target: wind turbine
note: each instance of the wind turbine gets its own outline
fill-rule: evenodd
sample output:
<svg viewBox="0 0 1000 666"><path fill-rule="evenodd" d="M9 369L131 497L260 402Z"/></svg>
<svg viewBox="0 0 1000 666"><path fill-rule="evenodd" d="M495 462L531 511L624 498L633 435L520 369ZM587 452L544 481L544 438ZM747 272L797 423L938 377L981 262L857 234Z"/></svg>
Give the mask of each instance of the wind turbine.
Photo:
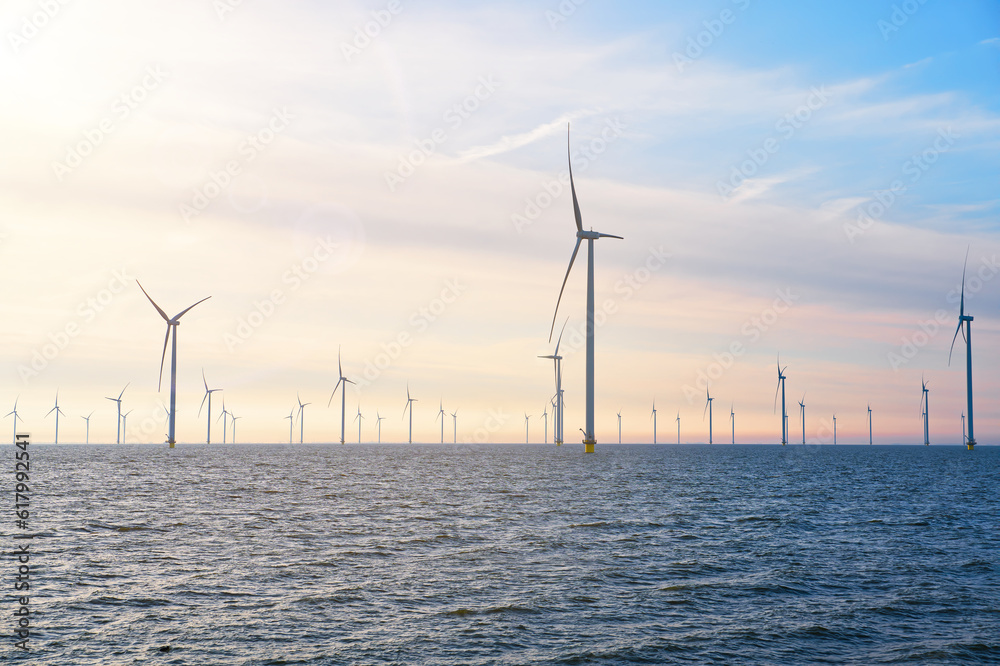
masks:
<svg viewBox="0 0 1000 666"><path fill-rule="evenodd" d="M569 126L568 124L567 149L574 213L577 230L576 235L577 241L558 297L549 338L550 342L553 333L561 297L582 241L588 240L587 307L586 340L586 428L584 432L585 453L593 453L596 442L594 423L595 362L594 277L594 241L601 238L611 238L622 239L622 237L583 229L582 218L573 181L569 139Z"/></svg>
<svg viewBox="0 0 1000 666"><path fill-rule="evenodd" d="M436 422L439 418L441 422L441 437L440 441L443 445L444 432L445 418L446 414L443 408L443 402L439 402L439 411L436 416L435 420Z"/></svg>
<svg viewBox="0 0 1000 666"><path fill-rule="evenodd" d="M180 312L172 318L168 317L164 311L156 304L137 281L141 289L151 303L167 324L167 328L161 360L160 377L160 384L162 384L162 374L167 346L172 336L171 357L171 370L170 403L168 441L169 448L174 448L175 444L176 391L177 349L177 329L181 317L194 307L210 297L202 299ZM158 392L161 386L158 385Z"/></svg>
<svg viewBox="0 0 1000 666"><path fill-rule="evenodd" d="M679 411L676 418L677 424L677 440L678 446L680 443L680 421Z"/></svg>
<svg viewBox="0 0 1000 666"><path fill-rule="evenodd" d="M805 431L805 414L804 393L802 399L798 403L800 407L800 420L802 427L802 442L803 446L806 442Z"/></svg>
<svg viewBox="0 0 1000 666"><path fill-rule="evenodd" d="M127 416L134 410L130 410L122 415L122 431L123 439L127 437ZM125 444L124 440L122 443Z"/></svg>
<svg viewBox="0 0 1000 666"><path fill-rule="evenodd" d="M961 414L963 442L964 444L967 440L965 422L965 417L964 410ZM16 408L16 403L15 406Z"/></svg>
<svg viewBox="0 0 1000 666"><path fill-rule="evenodd" d="M18 420L24 421L19 415L16 408L19 397L19 395L15 400L14 408L6 417L14 416L13 442L16 443L17 437L17 424ZM964 431L964 425L963 427L963 433Z"/></svg>
<svg viewBox="0 0 1000 666"><path fill-rule="evenodd" d="M706 403L705 412L707 412L709 420L709 444L713 444L712 433L712 401L714 400L710 395L708 389L706 389L707 402ZM704 418L704 411L703 413L703 420Z"/></svg>
<svg viewBox="0 0 1000 666"><path fill-rule="evenodd" d="M89 422L91 415L92 417L93 412L90 412L92 413L85 417L83 416L80 417L85 420L86 424L86 444L89 444Z"/></svg>
<svg viewBox="0 0 1000 666"><path fill-rule="evenodd" d="M655 399L654 397L652 410L651 414L651 418L653 422L653 441L654 445L657 444L657 424L655 403ZM678 415L678 421L679 419L679 413Z"/></svg>
<svg viewBox="0 0 1000 666"><path fill-rule="evenodd" d="M544 423L544 431L543 444L547 444L548 416L547 410L547 406L543 408L543 415L542 415Z"/></svg>
<svg viewBox="0 0 1000 666"><path fill-rule="evenodd" d="M205 389L205 395L199 409L198 415L200 416L201 410L207 400L208 404L207 421L207 439L206 443L210 445L211 439L210 437L211 433L211 394L223 389L209 389L203 368L203 381Z"/></svg>
<svg viewBox="0 0 1000 666"><path fill-rule="evenodd" d="M787 444L787 418L785 398L785 378L784 371L787 367L781 369L780 362L780 356L777 363L778 373L778 386L776 390L775 401L775 410L778 392L780 391L782 403L782 439L781 443L783 446Z"/></svg>
<svg viewBox="0 0 1000 666"><path fill-rule="evenodd" d="M231 417L233 431L232 432L232 443L236 445L236 423L237 419L242 418L237 416L230 411L230 419Z"/></svg>
<svg viewBox="0 0 1000 666"><path fill-rule="evenodd" d="M923 422L924 438L924 445L929 447L929 418L928 397L929 391L926 383L922 376L922 387L921 410L921 414Z"/></svg>
<svg viewBox="0 0 1000 666"><path fill-rule="evenodd" d="M299 411L298 416L300 424L300 444L302 444L304 439L304 408L312 403L302 403L300 399L298 392L297 394L297 400L299 407Z"/></svg>
<svg viewBox="0 0 1000 666"><path fill-rule="evenodd" d="M526 444L530 443L529 442L529 421L531 417L531 416L525 413L526 435Z"/></svg>
<svg viewBox="0 0 1000 666"><path fill-rule="evenodd" d="M346 401L346 383L356 384L343 375L341 359L341 352L338 346L338 370L339 376L338 381L328 403L328 407L332 404L332 400L339 387L343 386L342 392L341 433L341 437L340 444L345 444Z"/></svg>
<svg viewBox="0 0 1000 666"><path fill-rule="evenodd" d="M869 403L867 409L868 413L869 427L869 440L870 438L869 444L872 445L872 410Z"/></svg>
<svg viewBox="0 0 1000 666"><path fill-rule="evenodd" d="M218 420L223 420L224 435L223 444L227 443L226 442L226 436L228 428L228 417L230 414L230 412L226 410L224 398L223 399L223 409L220 415Z"/></svg>
<svg viewBox="0 0 1000 666"><path fill-rule="evenodd" d="M964 309L964 289L968 255L967 251L963 272L959 322L954 336L949 354L949 367L955 342L960 331L966 344L967 352L966 356L967 390L968 434L966 441L968 450L973 450L976 444L974 433L973 406L972 359L971 330L971 323L974 318L970 315L966 315Z"/></svg>
<svg viewBox="0 0 1000 666"><path fill-rule="evenodd" d="M559 348L565 328L568 323L568 316L559 335L559 337L553 354L549 355L539 356L539 358L545 358L554 360L555 386L556 392L553 418L554 440L557 446L561 446L563 442L563 415L564 409L561 367L561 363L562 357L559 353Z"/></svg>
<svg viewBox="0 0 1000 666"><path fill-rule="evenodd" d="M456 408L456 412L452 413L451 415L453 418L453 443L457 443L457 414L458 410Z"/></svg>
<svg viewBox="0 0 1000 666"><path fill-rule="evenodd" d="M618 443L621 444L621 411L619 410L617 414L618 422Z"/></svg>
<svg viewBox="0 0 1000 666"><path fill-rule="evenodd" d="M285 419L289 419L290 423L289 424L290 429L289 440L289 444L292 444L293 433L294 417L294 407L288 416L282 418Z"/></svg>
<svg viewBox="0 0 1000 666"><path fill-rule="evenodd" d="M54 444L58 444L58 435L59 415L63 414L58 404L58 389L57 391L55 401L55 406L45 415L47 416L55 411L55 435Z"/></svg>
<svg viewBox="0 0 1000 666"><path fill-rule="evenodd" d="M730 417L732 428L732 444L735 444L735 421L734 404L731 404L731 412Z"/></svg>
<svg viewBox="0 0 1000 666"><path fill-rule="evenodd" d="M117 426L116 444L121 444L121 408L122 396L130 383L129 381L117 398L106 397L106 399L116 402L117 406L117 415L116 428Z"/></svg>
<svg viewBox="0 0 1000 666"><path fill-rule="evenodd" d="M409 443L413 444L412 443L412 421L413 409L411 405L412 402L417 401L417 399L411 398L409 390L407 383L407 402L404 408L404 412L403 417L405 418L408 409L410 417L409 422Z"/></svg>
<svg viewBox="0 0 1000 666"><path fill-rule="evenodd" d="M834 436L833 444L836 445L837 443L837 437L836 414L833 414L833 438Z"/></svg>
<svg viewBox="0 0 1000 666"><path fill-rule="evenodd" d="M355 421L358 422L359 434L358 443L361 444L362 434L362 426L364 418L360 410L360 406L359 404L357 415Z"/></svg>

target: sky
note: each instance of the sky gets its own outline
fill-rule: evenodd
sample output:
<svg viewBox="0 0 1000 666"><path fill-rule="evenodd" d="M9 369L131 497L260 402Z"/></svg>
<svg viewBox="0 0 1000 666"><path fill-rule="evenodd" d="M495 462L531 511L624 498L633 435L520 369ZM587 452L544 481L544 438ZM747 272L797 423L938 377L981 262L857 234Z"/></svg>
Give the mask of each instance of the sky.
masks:
<svg viewBox="0 0 1000 666"><path fill-rule="evenodd" d="M584 227L621 237L595 243L597 444L617 442L619 411L624 442L651 443L655 400L658 442L689 442L708 442L705 390L712 391L714 441L739 443L780 442L780 405L775 406L778 358L785 370L790 442L802 441L799 401L804 401L806 441L830 444L835 413L839 444L867 444L869 404L875 443L921 443L921 380L928 382L931 443L960 444L965 406L964 343L960 335L949 363L967 252L966 311L973 316L975 424L979 444L1000 444L1000 5L986 0L848 0L836 3L749 0L480 2L196 0L157 1L13 0L0 8L0 143L0 272L3 276L0 414L16 409L36 442L54 440L56 392L62 413L59 442L83 442L90 413L90 442L116 441L116 397L124 389L125 442L164 442L170 358L158 391L165 325L137 283L171 316L209 295L178 326L177 438L182 444L206 441L203 373L213 393L213 441L221 441L221 403L237 417L237 442L287 442L299 400L308 404L293 440L336 443L340 437L338 352L348 379L346 441L370 441L399 442L408 438L403 409L412 393L414 442L439 442L443 406L445 439L472 445L524 441L541 442L554 386L549 336L556 300L576 238L567 180L567 135ZM580 253L560 305L567 442L577 445L583 424L586 255Z"/></svg>

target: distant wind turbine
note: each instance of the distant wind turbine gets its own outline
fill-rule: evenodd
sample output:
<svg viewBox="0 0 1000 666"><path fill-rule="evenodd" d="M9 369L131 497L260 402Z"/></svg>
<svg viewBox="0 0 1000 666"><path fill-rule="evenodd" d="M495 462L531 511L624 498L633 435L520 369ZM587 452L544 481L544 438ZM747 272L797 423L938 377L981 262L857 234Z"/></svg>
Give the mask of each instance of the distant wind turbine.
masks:
<svg viewBox="0 0 1000 666"><path fill-rule="evenodd" d="M288 416L282 418L289 419L290 423L289 424L290 429L289 438L289 444L291 445L293 442L293 436L294 414L295 411L293 407Z"/></svg>
<svg viewBox="0 0 1000 666"><path fill-rule="evenodd" d="M45 415L47 416L55 411L55 433L54 444L58 444L58 440L59 418L60 414L64 415L61 411L58 402L58 389L57 391L55 401L55 406Z"/></svg>
<svg viewBox="0 0 1000 666"><path fill-rule="evenodd" d="M228 417L230 413L226 408L225 404L225 400L223 397L223 409L217 420L223 420L223 432L224 436L223 440L223 444L226 444L226 440L228 427Z"/></svg>
<svg viewBox="0 0 1000 666"><path fill-rule="evenodd" d="M361 444L362 438L362 429L363 419L365 418L362 414L360 410L360 406L359 405L355 421L358 423L358 443Z"/></svg>
<svg viewBox="0 0 1000 666"><path fill-rule="evenodd" d="M134 410L130 410L122 415L122 428L123 444L127 442L123 441L127 438L127 416Z"/></svg>
<svg viewBox="0 0 1000 666"><path fill-rule="evenodd" d="M706 393L707 399L706 403L705 412L707 412L709 420L709 444L713 444L712 425L712 401L714 400L710 395L708 389L706 389ZM704 418L704 412L703 414L703 420Z"/></svg>
<svg viewBox="0 0 1000 666"><path fill-rule="evenodd" d="M562 383L561 364L562 357L559 353L559 348L565 328L568 323L568 317L566 318L555 347L554 353L550 355L539 356L539 357L554 360L555 386L556 393L553 420L554 441L558 447L563 443L563 419L564 407Z"/></svg>
<svg viewBox="0 0 1000 666"><path fill-rule="evenodd" d="M86 439L85 443L89 445L89 420L93 413L93 410L87 417L81 416L81 418L85 420L86 424Z"/></svg>
<svg viewBox="0 0 1000 666"><path fill-rule="evenodd" d="M868 413L869 427L869 444L872 445L873 438L872 435L872 410L869 403L867 409Z"/></svg>
<svg viewBox="0 0 1000 666"><path fill-rule="evenodd" d="M732 444L735 444L735 419L734 404L731 404L731 412L730 417L732 428Z"/></svg>
<svg viewBox="0 0 1000 666"><path fill-rule="evenodd" d="M657 411L655 405L655 399L654 397L652 410L651 414L651 418L653 422L653 443L657 445L657 420L656 415ZM678 421L679 419L679 413L678 415Z"/></svg>
<svg viewBox="0 0 1000 666"><path fill-rule="evenodd" d="M340 444L345 444L346 403L346 383L356 384L344 376L342 368L340 347L338 350L338 372L339 374L338 381L328 403L328 407L332 404L332 400L337 390L343 386L341 390L342 396L341 429L341 435Z"/></svg>
<svg viewBox="0 0 1000 666"><path fill-rule="evenodd" d="M160 383L162 383L162 375L167 347L172 337L171 356L170 403L168 441L169 448L174 448L175 444L176 392L177 350L177 329L181 317L187 312L210 297L202 299L170 318L151 298L141 285L137 282L144 294L167 324L167 328L161 360L160 377ZM158 391L161 389L158 384Z"/></svg>
<svg viewBox="0 0 1000 666"><path fill-rule="evenodd" d="M304 408L312 403L302 403L298 393L297 394L297 402L299 407L298 416L299 421L300 425L300 445L304 442Z"/></svg>
<svg viewBox="0 0 1000 666"><path fill-rule="evenodd" d="M455 413L451 413L453 420L453 443L457 443L457 415L458 411L457 408Z"/></svg>
<svg viewBox="0 0 1000 666"><path fill-rule="evenodd" d="M223 389L211 389L208 387L207 380L205 377L205 373L203 368L203 382L205 389L205 393L198 414L200 416L201 411L207 401L208 405L207 420L207 438L206 443L210 445L211 441L211 394Z"/></svg>
<svg viewBox="0 0 1000 666"><path fill-rule="evenodd" d="M594 278L594 241L601 238L611 238L622 239L622 237L593 231L584 231L572 173L568 125L567 148L574 214L577 229L576 233L577 241L558 297L550 333L549 342L553 333L561 297L582 241L588 240L587 307L586 336L586 428L584 432L585 453L593 453L596 443L594 423L595 361Z"/></svg>
<svg viewBox="0 0 1000 666"><path fill-rule="evenodd" d="M833 414L833 444L836 445L837 443L837 423L836 414Z"/></svg>
<svg viewBox="0 0 1000 666"><path fill-rule="evenodd" d="M965 417L964 410L961 414L962 425L962 429L963 443L966 443L967 441L966 429L965 424Z"/></svg>
<svg viewBox="0 0 1000 666"><path fill-rule="evenodd" d="M116 440L116 444L121 444L121 408L122 396L130 383L129 381L117 398L106 397L109 400L117 403L117 416L116 425L117 429Z"/></svg>
<svg viewBox="0 0 1000 666"><path fill-rule="evenodd" d="M778 386L776 390L775 401L775 410L776 408L777 397L779 390L781 394L782 410L782 436L781 443L783 446L787 444L787 417L785 397L785 378L784 371L788 367L782 368L780 365L780 356L777 363L778 373Z"/></svg>
<svg viewBox="0 0 1000 666"><path fill-rule="evenodd" d="M620 409L617 414L618 422L618 443L621 444L621 424L622 418Z"/></svg>
<svg viewBox="0 0 1000 666"><path fill-rule="evenodd" d="M236 420L244 417L237 416L230 411L230 419L232 422L232 444L236 444Z"/></svg>
<svg viewBox="0 0 1000 666"><path fill-rule="evenodd" d="M440 436L440 443L443 444L444 438L444 433L445 419L446 413L443 407L443 401L439 403L439 411L436 416L435 420L436 422L439 418L441 423Z"/></svg>
<svg viewBox="0 0 1000 666"><path fill-rule="evenodd" d="M926 383L922 377L921 413L923 424L924 445L929 447L929 430L928 397L929 391Z"/></svg>
<svg viewBox="0 0 1000 666"><path fill-rule="evenodd" d="M409 391L408 384L407 385L407 402L404 408L403 418L405 418L408 409L409 412L409 438L408 442L412 444L412 423L413 409L410 403L417 401L417 399L412 398Z"/></svg>
<svg viewBox="0 0 1000 666"><path fill-rule="evenodd" d="M681 421L680 417L678 412L676 419L677 425L677 440L678 446L680 443Z"/></svg>
<svg viewBox="0 0 1000 666"><path fill-rule="evenodd" d="M377 423L378 439L378 443L381 444L381 421L387 417L381 417L377 411Z"/></svg>
<svg viewBox="0 0 1000 666"><path fill-rule="evenodd" d="M802 399L798 403L800 407L800 420L802 428L802 444L804 445L806 443L805 430L806 432L805 423L805 414L804 393Z"/></svg>
<svg viewBox="0 0 1000 666"><path fill-rule="evenodd" d="M543 413L542 415L544 423L544 427L543 444L547 444L548 420L547 406L543 408Z"/></svg>
<svg viewBox="0 0 1000 666"><path fill-rule="evenodd" d="M529 442L529 421L531 417L531 416L526 413L525 413L526 435L526 444L530 443Z"/></svg>
<svg viewBox="0 0 1000 666"><path fill-rule="evenodd" d="M24 421L19 415L17 411L17 403L19 399L19 395L15 400L14 408L11 412L6 415L6 417L14 416L14 424L13 437L12 442L16 444L17 438L17 424L18 420ZM963 427L963 433L964 431L964 425Z"/></svg>
<svg viewBox="0 0 1000 666"><path fill-rule="evenodd" d="M959 322L954 336L949 354L949 366L955 342L960 331L966 344L967 355L966 366L968 426L968 435L966 441L968 450L973 450L976 444L974 433L973 404L972 359L971 324L974 318L970 315L965 315L964 304L964 292L968 253L968 249L963 272Z"/></svg>

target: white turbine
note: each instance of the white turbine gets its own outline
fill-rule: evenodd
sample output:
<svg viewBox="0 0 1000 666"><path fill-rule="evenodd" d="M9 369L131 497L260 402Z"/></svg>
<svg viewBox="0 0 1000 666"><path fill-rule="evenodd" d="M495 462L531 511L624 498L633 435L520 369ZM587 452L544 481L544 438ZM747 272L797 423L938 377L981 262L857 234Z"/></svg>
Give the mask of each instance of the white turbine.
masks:
<svg viewBox="0 0 1000 666"><path fill-rule="evenodd" d="M526 436L526 444L530 443L529 442L529 423L531 416L525 413Z"/></svg>
<svg viewBox="0 0 1000 666"><path fill-rule="evenodd" d="M927 385L922 376L921 414L923 422L923 427L924 445L929 447L929 419L928 396L929 392Z"/></svg>
<svg viewBox="0 0 1000 666"><path fill-rule="evenodd" d="M54 444L58 444L58 440L59 418L60 414L64 415L61 410L58 404L58 389L57 391L55 401L55 406L45 415L47 416L55 411L55 433Z"/></svg>
<svg viewBox="0 0 1000 666"><path fill-rule="evenodd" d="M358 443L361 444L362 438L362 427L363 419L365 418L362 414L360 410L360 406L359 404L357 415L355 420L358 424Z"/></svg>
<svg viewBox="0 0 1000 666"><path fill-rule="evenodd" d="M440 439L441 444L443 444L445 420L446 413L443 409L443 401L439 403L439 411L436 416L435 420L436 422L439 418L441 422Z"/></svg>
<svg viewBox="0 0 1000 666"><path fill-rule="evenodd" d="M542 415L544 423L544 427L543 444L547 444L548 423L548 419L547 406L543 407L543 413Z"/></svg>
<svg viewBox="0 0 1000 666"><path fill-rule="evenodd" d="M706 403L705 412L707 412L709 421L709 444L713 444L712 423L712 401L714 400L710 395L708 389L706 389L707 402ZM703 412L703 420L705 415Z"/></svg>
<svg viewBox="0 0 1000 666"><path fill-rule="evenodd" d="M869 403L867 410L868 411L869 429L869 444L872 445L872 439L873 441L872 432L872 410Z"/></svg>
<svg viewBox="0 0 1000 666"><path fill-rule="evenodd" d="M621 444L621 411L619 410L617 414L618 422L618 443Z"/></svg>
<svg viewBox="0 0 1000 666"><path fill-rule="evenodd" d="M228 427L228 417L230 413L225 406L225 401L223 397L223 409L219 416L217 420L223 420L223 431L224 435L223 444L226 444L226 439Z"/></svg>
<svg viewBox="0 0 1000 666"><path fill-rule="evenodd" d="M730 417L732 429L732 440L731 442L734 446L735 442L735 419L734 404L731 404L731 412Z"/></svg>
<svg viewBox="0 0 1000 666"><path fill-rule="evenodd" d="M594 423L595 363L594 276L594 241L603 238L611 238L622 239L622 237L593 231L584 231L572 173L568 126L567 149L571 189L576 227L576 242L558 298L549 337L550 342L553 333L561 297L582 241L587 239L588 245L586 347L586 428L584 432L585 453L593 453L596 442Z"/></svg>
<svg viewBox="0 0 1000 666"><path fill-rule="evenodd" d="M127 416L134 410L130 410L122 415L122 430L123 444L127 442L124 441L127 436Z"/></svg>
<svg viewBox="0 0 1000 666"><path fill-rule="evenodd" d="M89 421L93 413L92 411L87 417L81 416L81 418L85 420L86 424L86 439L85 443L89 445Z"/></svg>
<svg viewBox="0 0 1000 666"><path fill-rule="evenodd" d="M407 410L409 411L409 438L408 442L412 444L412 423L413 409L410 403L417 401L417 399L411 398L409 390L407 383L407 402L404 408L403 418L407 417L406 416Z"/></svg>
<svg viewBox="0 0 1000 666"><path fill-rule="evenodd" d="M167 324L167 328L161 360L160 375L158 392L162 383L162 375L167 347L172 337L171 356L170 403L168 439L169 448L174 448L175 443L176 393L177 349L177 329L181 317L190 310L210 297L204 298L183 310L171 318L157 305L137 281L144 294Z"/></svg>
<svg viewBox="0 0 1000 666"><path fill-rule="evenodd" d="M299 408L298 417L300 425L300 445L304 442L304 408L312 403L302 403L298 393L297 394L297 400Z"/></svg>
<svg viewBox="0 0 1000 666"><path fill-rule="evenodd" d="M680 426L681 420L678 412L676 419L677 425L677 440L678 446L680 443L680 433L681 431Z"/></svg>
<svg viewBox="0 0 1000 666"><path fill-rule="evenodd" d="M458 411L457 408L455 413L451 413L453 420L453 443L457 443L457 415Z"/></svg>
<svg viewBox="0 0 1000 666"><path fill-rule="evenodd" d="M235 444L236 442L236 420L244 417L239 417L230 412L230 419L232 422L232 443Z"/></svg>
<svg viewBox="0 0 1000 666"><path fill-rule="evenodd" d="M802 444L804 445L806 442L806 438L805 433L806 429L805 424L805 414L804 393L802 399L798 403L800 407L800 418L802 429Z"/></svg>
<svg viewBox="0 0 1000 666"><path fill-rule="evenodd" d="M969 450L973 450L976 444L974 435L973 402L972 359L971 324L974 319L971 315L966 315L964 309L964 292L968 253L968 249L963 272L959 322L954 336L949 354L949 366L955 342L960 331L966 344L967 355L966 364L968 427L968 435L965 441Z"/></svg>
<svg viewBox="0 0 1000 666"><path fill-rule="evenodd" d="M782 368L780 365L780 356L777 363L778 375L778 387L776 388L775 403L775 411L778 393L780 390L782 405L782 437L781 442L782 446L787 445L787 417L785 397L785 378L784 371L788 367Z"/></svg>
<svg viewBox="0 0 1000 666"><path fill-rule="evenodd" d="M122 396L130 383L129 381L117 398L106 397L109 400L117 403L117 416L116 425L117 431L116 438L116 444L121 444L121 408Z"/></svg>
<svg viewBox="0 0 1000 666"><path fill-rule="evenodd" d="M378 441L379 445L381 442L381 425L380 425L382 420L385 420L386 417L381 417L379 413L377 411L377 419Z"/></svg>
<svg viewBox="0 0 1000 666"><path fill-rule="evenodd" d="M837 443L837 423L836 414L833 414L833 438L834 436L833 444L836 445Z"/></svg>
<svg viewBox="0 0 1000 666"><path fill-rule="evenodd" d="M655 405L655 399L654 397L652 409L651 418L653 422L653 443L657 445L657 411ZM679 413L678 415L678 423L679 421Z"/></svg>
<svg viewBox="0 0 1000 666"><path fill-rule="evenodd" d="M554 360L555 388L556 392L553 419L553 424L554 440L557 446L561 446L563 442L563 423L564 405L562 384L561 361L563 357L559 353L560 342L568 322L568 316L559 335L553 354L541 356L538 357Z"/></svg>
<svg viewBox="0 0 1000 666"><path fill-rule="evenodd" d="M205 394L199 409L198 415L200 416L201 411L207 401L208 405L207 420L207 438L206 443L211 444L211 394L223 389L209 389L203 368L203 381L205 389Z"/></svg>
<svg viewBox="0 0 1000 666"><path fill-rule="evenodd" d="M19 395L15 400L14 408L11 412L6 415L6 417L14 416L14 424L13 437L12 442L16 444L17 438L17 424L18 420L24 421L19 415L17 411L17 403L19 399Z"/></svg>
<svg viewBox="0 0 1000 666"><path fill-rule="evenodd" d="M338 381L328 403L328 408L330 407L333 398L338 389L343 386L341 390L342 396L341 429L341 433L340 444L345 444L346 403L346 383L356 384L344 376L342 368L341 357L341 351L338 346Z"/></svg>
<svg viewBox="0 0 1000 666"><path fill-rule="evenodd" d="M289 444L291 445L293 442L294 411L295 411L293 407L289 415L282 419L289 419L290 423L289 424L290 429L289 438Z"/></svg>

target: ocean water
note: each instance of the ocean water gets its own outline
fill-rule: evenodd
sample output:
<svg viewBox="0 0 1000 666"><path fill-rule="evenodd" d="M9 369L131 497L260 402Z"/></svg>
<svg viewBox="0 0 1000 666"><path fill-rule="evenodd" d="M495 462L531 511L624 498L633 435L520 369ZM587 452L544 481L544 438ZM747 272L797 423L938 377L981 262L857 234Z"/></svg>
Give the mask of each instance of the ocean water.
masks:
<svg viewBox="0 0 1000 666"><path fill-rule="evenodd" d="M33 626L28 655L14 649L13 582L17 565L9 556L0 563L7 610L0 615L1 659L33 665L208 664L949 664L1000 663L1000 448L840 446L599 446L596 454L584 455L580 446L281 445L199 446L32 446ZM4 550L12 550L13 515L3 517ZM13 487L10 461L0 484Z"/></svg>

